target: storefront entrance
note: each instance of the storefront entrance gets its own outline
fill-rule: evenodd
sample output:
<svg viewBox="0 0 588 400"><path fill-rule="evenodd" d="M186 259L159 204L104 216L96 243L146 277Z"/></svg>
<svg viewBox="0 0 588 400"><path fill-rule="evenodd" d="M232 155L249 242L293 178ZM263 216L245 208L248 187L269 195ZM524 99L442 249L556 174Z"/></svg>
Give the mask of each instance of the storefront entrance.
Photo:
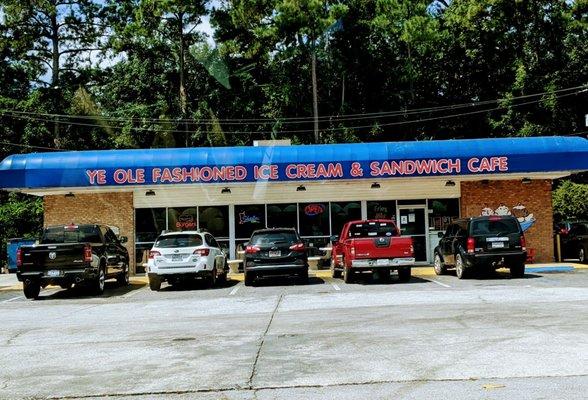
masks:
<svg viewBox="0 0 588 400"><path fill-rule="evenodd" d="M426 213L426 205L399 205L397 209L397 219L399 227L403 236L411 236L413 239L415 254L415 261L424 263L428 261L427 257L428 239L427 231L428 232Z"/></svg>

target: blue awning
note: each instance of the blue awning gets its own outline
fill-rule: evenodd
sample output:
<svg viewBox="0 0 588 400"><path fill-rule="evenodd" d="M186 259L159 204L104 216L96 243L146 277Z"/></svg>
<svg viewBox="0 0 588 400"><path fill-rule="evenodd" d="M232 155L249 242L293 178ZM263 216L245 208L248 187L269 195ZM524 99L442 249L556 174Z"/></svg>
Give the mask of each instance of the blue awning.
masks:
<svg viewBox="0 0 588 400"><path fill-rule="evenodd" d="M82 151L21 154L9 156L0 165L0 189L23 189L143 185L272 181L290 181L385 178L427 176L455 176L480 174L565 173L588 170L588 140L583 137L547 137L368 143L259 147L231 147Z"/></svg>

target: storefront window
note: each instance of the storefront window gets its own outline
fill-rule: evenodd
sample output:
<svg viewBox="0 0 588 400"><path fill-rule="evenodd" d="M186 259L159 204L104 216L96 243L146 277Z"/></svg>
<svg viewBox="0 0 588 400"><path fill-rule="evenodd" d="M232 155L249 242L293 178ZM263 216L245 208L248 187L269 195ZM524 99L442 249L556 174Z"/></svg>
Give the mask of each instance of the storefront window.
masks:
<svg viewBox="0 0 588 400"><path fill-rule="evenodd" d="M199 207L199 228L212 234L216 239L229 237L229 217L228 206L210 206L206 207ZM218 244L222 244L220 240Z"/></svg>
<svg viewBox="0 0 588 400"><path fill-rule="evenodd" d="M331 228L332 234L339 234L344 224L349 221L361 219L361 204L358 200L357 202L334 202L330 203L331 213Z"/></svg>
<svg viewBox="0 0 588 400"><path fill-rule="evenodd" d="M368 219L389 219L396 220L396 201L367 201L367 215Z"/></svg>
<svg viewBox="0 0 588 400"><path fill-rule="evenodd" d="M185 207L183 208L168 208L168 230L173 231L177 231L196 230L198 226L197 224L198 220L198 215L196 207Z"/></svg>
<svg viewBox="0 0 588 400"><path fill-rule="evenodd" d="M249 238L254 230L265 228L265 205L235 205L235 237L245 239Z"/></svg>
<svg viewBox="0 0 588 400"><path fill-rule="evenodd" d="M288 203L284 204L267 204L267 228L276 228L278 227L298 229L297 224L297 203Z"/></svg>
<svg viewBox="0 0 588 400"><path fill-rule="evenodd" d="M330 236L329 217L329 210L328 203L301 203L299 206L300 230L301 236Z"/></svg>
<svg viewBox="0 0 588 400"><path fill-rule="evenodd" d="M428 199L428 209L433 211L429 213L429 230L441 231L445 231L451 221L459 217L459 199Z"/></svg>
<svg viewBox="0 0 588 400"><path fill-rule="evenodd" d="M138 243L145 242L153 242L162 231L166 229L166 219L165 208L151 208L147 209L135 209L135 227L136 237L135 241Z"/></svg>

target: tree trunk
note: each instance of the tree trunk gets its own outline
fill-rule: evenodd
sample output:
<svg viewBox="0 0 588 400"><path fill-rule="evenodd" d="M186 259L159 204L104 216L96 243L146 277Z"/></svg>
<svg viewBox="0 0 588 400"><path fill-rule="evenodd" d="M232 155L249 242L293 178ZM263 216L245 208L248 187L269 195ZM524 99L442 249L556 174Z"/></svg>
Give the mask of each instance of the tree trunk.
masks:
<svg viewBox="0 0 588 400"><path fill-rule="evenodd" d="M314 126L314 135L315 143L319 143L320 141L319 129L318 114L318 108L317 87L316 64L316 55L313 49L311 58L312 68L312 80L313 102Z"/></svg>
<svg viewBox="0 0 588 400"><path fill-rule="evenodd" d="M183 13L178 13L178 23L179 45L179 99L181 115L181 119L186 119L186 109L187 103L185 87L185 41L183 29ZM184 125L185 131L185 147L188 147L188 124L186 121Z"/></svg>
<svg viewBox="0 0 588 400"><path fill-rule="evenodd" d="M59 74L60 70L59 37L59 30L56 13L52 14L50 19L51 25L52 60L51 92L53 96L54 108L54 113L59 114L58 106ZM54 143L56 148L60 148L59 121L58 116L54 116Z"/></svg>

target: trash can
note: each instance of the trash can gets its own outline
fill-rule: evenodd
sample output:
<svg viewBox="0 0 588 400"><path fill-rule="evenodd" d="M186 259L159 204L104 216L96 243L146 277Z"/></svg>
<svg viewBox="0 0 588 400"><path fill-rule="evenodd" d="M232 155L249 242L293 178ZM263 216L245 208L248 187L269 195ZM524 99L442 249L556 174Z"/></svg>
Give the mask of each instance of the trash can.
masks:
<svg viewBox="0 0 588 400"><path fill-rule="evenodd" d="M16 272L17 268L16 259L17 250L22 246L34 244L37 240L33 239L13 238L7 240L7 248L8 262L7 264L9 272Z"/></svg>

